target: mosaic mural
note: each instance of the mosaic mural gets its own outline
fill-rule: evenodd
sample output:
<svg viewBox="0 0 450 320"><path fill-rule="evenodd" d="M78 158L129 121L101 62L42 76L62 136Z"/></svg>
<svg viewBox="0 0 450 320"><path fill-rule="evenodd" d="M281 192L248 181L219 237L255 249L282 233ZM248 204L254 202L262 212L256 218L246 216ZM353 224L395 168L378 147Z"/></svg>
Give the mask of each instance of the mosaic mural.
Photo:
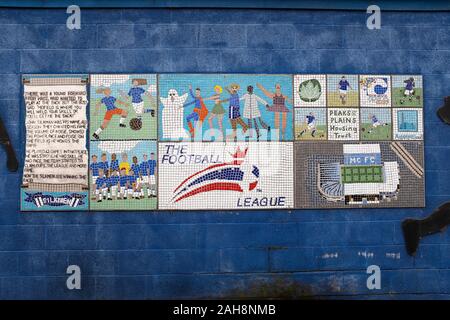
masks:
<svg viewBox="0 0 450 320"><path fill-rule="evenodd" d="M27 136L27 145L21 194L21 207L23 211L42 210L106 210L111 211L162 210L338 208L424 207L423 82L421 75L287 74L96 74L88 76L28 75L23 77Z"/></svg>

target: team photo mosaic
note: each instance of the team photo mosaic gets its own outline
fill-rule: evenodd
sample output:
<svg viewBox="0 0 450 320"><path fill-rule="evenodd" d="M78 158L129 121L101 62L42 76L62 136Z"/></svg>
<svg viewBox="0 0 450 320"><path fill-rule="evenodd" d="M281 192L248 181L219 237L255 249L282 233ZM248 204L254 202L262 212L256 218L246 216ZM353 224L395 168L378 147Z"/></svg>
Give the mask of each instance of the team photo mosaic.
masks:
<svg viewBox="0 0 450 320"><path fill-rule="evenodd" d="M26 147L21 190L21 210L26 211L83 210L131 211L146 210L245 210L254 209L424 207L423 82L421 75L287 74L94 74L90 75L23 75L26 137Z"/></svg>

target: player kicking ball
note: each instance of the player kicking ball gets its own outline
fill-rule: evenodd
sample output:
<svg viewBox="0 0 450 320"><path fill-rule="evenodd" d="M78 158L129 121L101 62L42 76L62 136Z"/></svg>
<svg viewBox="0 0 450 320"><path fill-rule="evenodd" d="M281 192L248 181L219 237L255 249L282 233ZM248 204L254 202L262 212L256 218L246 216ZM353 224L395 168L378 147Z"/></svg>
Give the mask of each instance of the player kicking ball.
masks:
<svg viewBox="0 0 450 320"><path fill-rule="evenodd" d="M306 128L300 132L299 136L302 137L304 133L308 132L306 131L311 131L311 136L314 138L317 130L316 125L316 120L315 116L311 111L307 116L306 114L305 120Z"/></svg>
<svg viewBox="0 0 450 320"><path fill-rule="evenodd" d="M379 121L375 115L371 114L370 116L369 114L369 120L371 121L372 125L372 126L368 131L367 133L370 134L374 131L379 127L390 125L387 123L383 123Z"/></svg>
<svg viewBox="0 0 450 320"><path fill-rule="evenodd" d="M415 93L415 81L413 77L411 77L403 82L406 84L403 92L403 99L400 99L400 103L403 104L404 104L406 99L409 98L407 99L411 102Z"/></svg>
<svg viewBox="0 0 450 320"><path fill-rule="evenodd" d="M116 102L125 106L128 104L111 96L111 88L102 88L95 91L98 93L103 93L104 97L95 105L95 110L94 115L97 115L100 107L103 103L105 105L107 110L104 116L104 118L101 126L94 132L93 137L98 141L100 133L108 127L109 123L114 115L120 115L119 126L122 127L127 127L124 123L126 118L128 114L128 111L117 107L115 104Z"/></svg>

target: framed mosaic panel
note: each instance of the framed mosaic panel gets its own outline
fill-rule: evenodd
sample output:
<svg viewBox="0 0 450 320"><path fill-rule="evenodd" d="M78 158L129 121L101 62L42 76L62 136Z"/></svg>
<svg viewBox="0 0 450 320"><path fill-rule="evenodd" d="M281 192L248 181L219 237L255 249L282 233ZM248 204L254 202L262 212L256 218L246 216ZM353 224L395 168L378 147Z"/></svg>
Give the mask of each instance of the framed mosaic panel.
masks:
<svg viewBox="0 0 450 320"><path fill-rule="evenodd" d="M155 74L96 74L90 76L90 131L92 140L118 140L141 139L157 139L157 80Z"/></svg>
<svg viewBox="0 0 450 320"><path fill-rule="evenodd" d="M87 123L86 108L88 103L87 98L88 75L24 75L22 79L24 86L23 90L25 110L26 147L21 190L21 201L20 206L22 211L59 211L88 210L88 154L86 146L87 142Z"/></svg>
<svg viewBox="0 0 450 320"><path fill-rule="evenodd" d="M300 208L369 208L392 207L421 207L425 206L423 143L416 141L389 142L385 141L357 142L329 142L320 143L302 142L295 142L295 154L296 164L295 169L296 192L295 207Z"/></svg>
<svg viewBox="0 0 450 320"><path fill-rule="evenodd" d="M421 75L392 75L392 107L414 107L423 108L423 81Z"/></svg>
<svg viewBox="0 0 450 320"><path fill-rule="evenodd" d="M92 75L27 75L23 77L27 136L21 199L21 211L88 210L96 211L183 210L250 210L254 209L424 207L423 104L423 78L419 75L362 75L340 74L331 75L205 74L96 74Z"/></svg>
<svg viewBox="0 0 450 320"><path fill-rule="evenodd" d="M158 91L160 104L159 137L161 141L288 141L293 140L292 119L292 76L288 75L228 74L160 74Z"/></svg>
<svg viewBox="0 0 450 320"><path fill-rule="evenodd" d="M359 140L359 109L355 108L328 108L328 134L329 140Z"/></svg>
<svg viewBox="0 0 450 320"><path fill-rule="evenodd" d="M159 187L159 209L166 210L247 209L280 209L293 208L293 153L292 142L241 142L235 143L213 142L206 143L196 142L159 143L159 167L160 181L165 181Z"/></svg>
<svg viewBox="0 0 450 320"><path fill-rule="evenodd" d="M392 140L392 129L391 108L360 108L360 128L361 140Z"/></svg>
<svg viewBox="0 0 450 320"><path fill-rule="evenodd" d="M327 75L327 106L308 108L296 105L294 158L295 162L295 204L296 208L340 208L421 207L425 206L424 187L423 140L422 77L417 75ZM310 137L320 130L318 125L323 119L319 112L313 110L326 110L327 135L321 139ZM359 100L354 98L359 89Z"/></svg>
<svg viewBox="0 0 450 320"><path fill-rule="evenodd" d="M328 135L327 130L327 108L295 108L295 134L296 140L326 140Z"/></svg>
<svg viewBox="0 0 450 320"><path fill-rule="evenodd" d="M100 141L91 141L90 148L89 178L90 186L90 210L155 210L157 207L157 141L145 140L102 140Z"/></svg>

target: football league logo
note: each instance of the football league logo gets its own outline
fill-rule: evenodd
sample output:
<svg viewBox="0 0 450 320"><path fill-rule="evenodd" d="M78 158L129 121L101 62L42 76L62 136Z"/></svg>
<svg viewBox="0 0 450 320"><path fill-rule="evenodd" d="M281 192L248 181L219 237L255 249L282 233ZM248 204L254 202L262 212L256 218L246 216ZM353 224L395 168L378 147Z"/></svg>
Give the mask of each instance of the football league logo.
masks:
<svg viewBox="0 0 450 320"><path fill-rule="evenodd" d="M254 190L258 184L259 175L259 171L258 167L245 161L247 155L248 147L243 151L238 147L234 154L231 155L233 159L229 162L211 165L189 176L176 187L174 191L174 196L171 201L177 202L196 195L212 191L223 191L242 192Z"/></svg>

